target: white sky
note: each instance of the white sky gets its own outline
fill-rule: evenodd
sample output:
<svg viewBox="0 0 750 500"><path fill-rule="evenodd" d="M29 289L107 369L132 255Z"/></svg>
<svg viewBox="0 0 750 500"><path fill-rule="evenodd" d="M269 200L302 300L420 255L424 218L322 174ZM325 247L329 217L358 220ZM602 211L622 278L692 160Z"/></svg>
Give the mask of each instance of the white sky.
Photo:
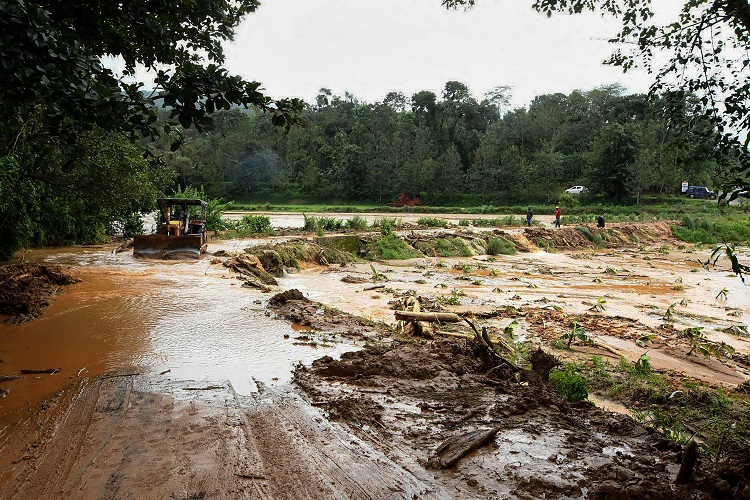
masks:
<svg viewBox="0 0 750 500"><path fill-rule="evenodd" d="M320 88L325 87L340 95L347 91L367 102L380 101L389 91L400 90L409 97L418 90L433 90L439 97L446 81L457 80L466 84L478 99L489 89L498 85L512 85L513 106L527 105L538 94L587 89L614 82L621 82L632 92L647 92L650 78L641 71L625 74L618 68L601 65L615 47L605 41L619 30L619 21L594 14L546 16L531 10L532 0L479 0L478 5L467 11L448 11L436 0L264 0L257 12L248 16L237 30L235 41L226 47L227 67L230 72L261 83L271 97L301 97L312 103ZM658 0L672 5L676 0Z"/></svg>

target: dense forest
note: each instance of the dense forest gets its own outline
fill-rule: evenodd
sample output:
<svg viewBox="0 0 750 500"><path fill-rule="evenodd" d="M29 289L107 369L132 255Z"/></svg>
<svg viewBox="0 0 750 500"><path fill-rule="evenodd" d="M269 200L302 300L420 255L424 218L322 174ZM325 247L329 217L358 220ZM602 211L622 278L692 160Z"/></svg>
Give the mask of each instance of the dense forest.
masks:
<svg viewBox="0 0 750 500"><path fill-rule="evenodd" d="M381 102L365 103L348 93L341 97L321 88L315 103L302 112L306 127L295 127L287 132L273 125L266 114L234 110L214 115L214 123L204 135L191 131L180 150L167 156L167 163L176 173L179 186L204 186L208 196L229 199L281 195L290 199L389 202L401 191L431 204L450 204L459 202L500 204L553 201L571 184L583 184L591 188L591 194L615 202L637 201L641 193L677 193L683 178L697 185L719 185L725 165L718 165L711 155L712 143L705 130L676 132L668 120L678 106L684 114L690 114L693 103L626 93L619 84L587 90L537 96L528 107L508 109L508 88L498 87L478 101L463 82L449 81L439 97L431 91L420 91L409 97L399 92L389 92Z"/></svg>

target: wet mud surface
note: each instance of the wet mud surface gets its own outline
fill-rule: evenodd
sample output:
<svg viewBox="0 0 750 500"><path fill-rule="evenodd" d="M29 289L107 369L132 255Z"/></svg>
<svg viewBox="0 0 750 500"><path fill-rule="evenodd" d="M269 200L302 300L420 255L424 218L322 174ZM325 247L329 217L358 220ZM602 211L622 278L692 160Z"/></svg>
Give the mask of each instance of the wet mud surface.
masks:
<svg viewBox="0 0 750 500"><path fill-rule="evenodd" d="M446 439L478 430L497 429L488 444L471 453L446 471L432 472L436 485L461 497L482 498L580 498L672 498L676 495L689 495L689 489L676 488L673 480L681 460L681 447L667 443L662 436L639 425L626 416L609 414L587 402L572 405L563 400L546 381L543 373L521 373L517 378L490 374L475 352L471 341L438 340L428 343L413 343L373 348L346 354L338 362L328 357L315 361L310 368L299 367L294 378L333 419L343 421L360 437L379 447L405 468L441 469L436 452Z"/></svg>
<svg viewBox="0 0 750 500"><path fill-rule="evenodd" d="M723 471L701 457L693 480L686 486L675 485L683 448L626 415L608 412L588 402L572 404L560 398L542 375L550 366L517 370L489 365L466 322L439 325L436 341L407 337L393 310L415 300L422 309L456 313L498 338L512 323L513 338L567 361L599 358L634 363L646 351L655 370L672 378L688 377L738 392L750 376L750 338L743 336L750 313L750 293L726 268L706 271L698 263L709 251L679 245L661 225L612 227L610 249L600 250L544 228L502 230L503 237L528 250L514 255L418 258L405 261L343 263L327 266L316 262L280 270L269 290L243 286L248 277L225 265L247 247L289 241L284 237L214 242L203 260L176 263L136 260L109 247L36 251L24 258L63 268L82 281L55 297L39 319L20 325L0 324L0 424L0 496L4 498L717 498L746 495L750 468ZM700 326L708 339L734 347L732 359L707 358L691 353L684 329ZM555 345L575 320L596 342L574 344L570 352ZM477 446L444 469L456 446ZM420 238L440 232L430 230L403 236ZM630 411L632 401L626 401L617 411Z"/></svg>

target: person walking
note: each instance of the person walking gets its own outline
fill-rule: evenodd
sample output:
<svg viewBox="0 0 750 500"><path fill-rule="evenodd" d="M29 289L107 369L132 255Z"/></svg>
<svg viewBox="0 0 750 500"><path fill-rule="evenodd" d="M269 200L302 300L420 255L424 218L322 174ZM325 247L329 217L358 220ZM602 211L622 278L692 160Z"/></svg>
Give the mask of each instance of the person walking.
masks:
<svg viewBox="0 0 750 500"><path fill-rule="evenodd" d="M526 216L527 220L527 226L529 227L531 226L531 222L533 215L533 211L531 207L529 205Z"/></svg>
<svg viewBox="0 0 750 500"><path fill-rule="evenodd" d="M555 210L555 227L560 228L561 226L560 222L561 212L559 206L557 206Z"/></svg>

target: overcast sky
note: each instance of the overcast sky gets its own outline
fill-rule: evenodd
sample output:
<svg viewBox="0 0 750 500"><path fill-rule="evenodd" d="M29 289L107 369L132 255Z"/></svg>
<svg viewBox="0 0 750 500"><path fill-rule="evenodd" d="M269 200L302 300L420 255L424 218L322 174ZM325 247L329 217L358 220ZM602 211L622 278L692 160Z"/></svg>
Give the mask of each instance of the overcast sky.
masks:
<svg viewBox="0 0 750 500"><path fill-rule="evenodd" d="M336 95L349 91L362 101L380 101L388 91L399 90L410 96L418 90L431 90L440 95L446 81L457 80L466 83L478 99L490 88L500 85L513 86L513 105L526 105L538 94L586 89L619 81L632 92L647 92L650 79L642 72L623 74L621 70L600 64L614 49L606 40L617 32L619 24L616 20L594 14L546 16L531 10L532 0L482 0L469 11L447 11L439 0L264 0L257 12L248 16L238 29L235 41L227 47L227 67L231 72L260 82L272 97L301 97L312 103L321 87L330 88ZM659 0L670 4L674 0Z"/></svg>

